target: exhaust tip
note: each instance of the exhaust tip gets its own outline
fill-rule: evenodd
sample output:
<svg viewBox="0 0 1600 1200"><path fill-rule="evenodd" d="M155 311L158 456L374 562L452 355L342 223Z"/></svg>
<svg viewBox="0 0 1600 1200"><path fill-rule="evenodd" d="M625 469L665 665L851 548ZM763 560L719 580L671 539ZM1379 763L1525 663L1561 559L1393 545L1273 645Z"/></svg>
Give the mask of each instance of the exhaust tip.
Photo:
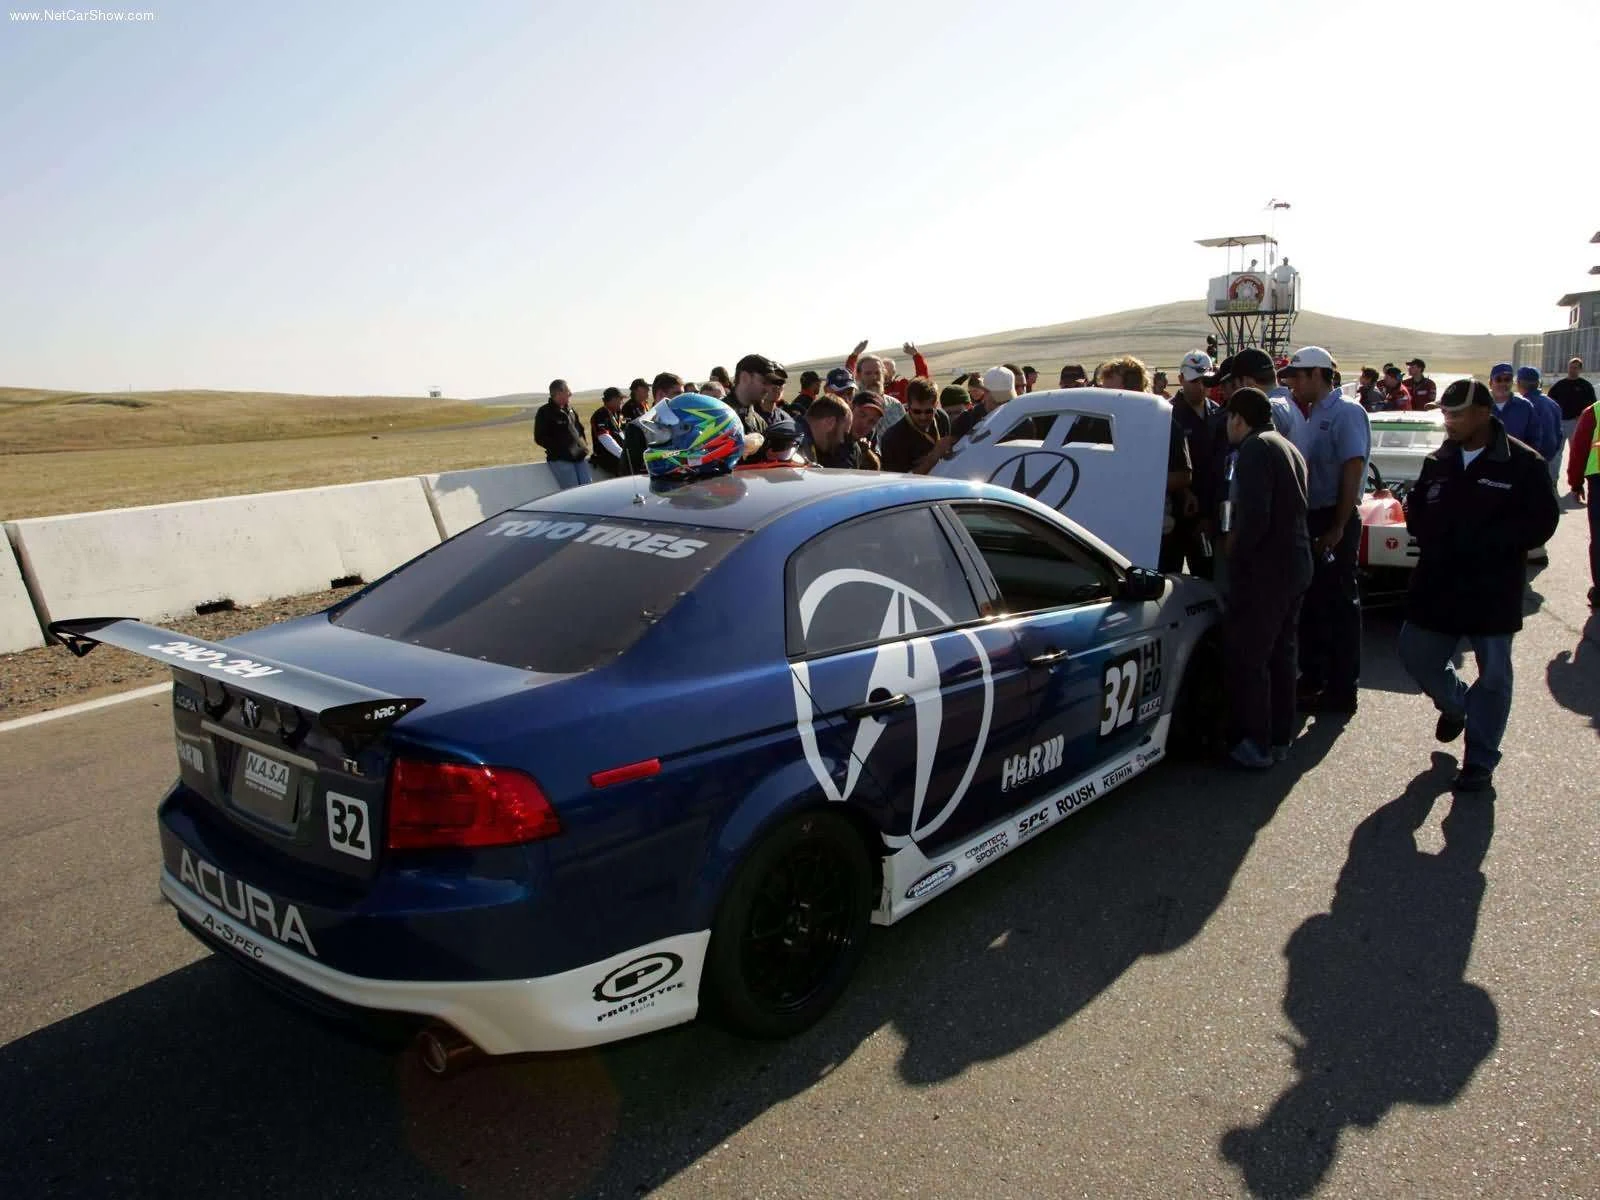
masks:
<svg viewBox="0 0 1600 1200"><path fill-rule="evenodd" d="M483 1055L476 1045L453 1029L443 1025L433 1025L424 1029L416 1036L415 1049L425 1069L435 1077L445 1077L460 1070Z"/></svg>

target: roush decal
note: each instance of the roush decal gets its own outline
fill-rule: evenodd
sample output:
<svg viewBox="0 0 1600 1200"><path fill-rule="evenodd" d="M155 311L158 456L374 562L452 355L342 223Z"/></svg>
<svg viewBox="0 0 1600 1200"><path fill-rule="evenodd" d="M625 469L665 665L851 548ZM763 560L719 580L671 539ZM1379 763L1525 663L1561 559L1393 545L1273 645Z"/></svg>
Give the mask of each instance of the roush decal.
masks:
<svg viewBox="0 0 1600 1200"><path fill-rule="evenodd" d="M1097 798L1099 794L1095 782L1091 779L1056 800L1056 809L1059 815L1065 816Z"/></svg>
<svg viewBox="0 0 1600 1200"><path fill-rule="evenodd" d="M197 896L259 933L286 946L298 946L313 957L319 957L304 921L296 906L281 903L263 891L230 875L184 848L181 855L179 881Z"/></svg>
<svg viewBox="0 0 1600 1200"><path fill-rule="evenodd" d="M922 593L881 574L851 567L824 572L805 589L798 606L802 632L808 632L820 605L837 587L865 584L881 589L884 599L883 635L861 694L863 702L876 691L910 696L915 726L915 769L910 826L906 833L886 833L883 840L891 847L900 847L934 834L956 811L974 779L985 750L993 714L994 692L992 664L981 641L970 630L959 631L974 653L980 669L983 709L973 748L959 781L946 793L929 793L934 765L945 734L941 670L933 642L927 637L898 638L922 628L938 629L955 623L942 609ZM866 715L856 723L842 787L830 771L817 743L809 664L800 662L790 664L799 733L807 763L827 799L840 804L850 799L860 781L864 766L886 728L881 718Z"/></svg>

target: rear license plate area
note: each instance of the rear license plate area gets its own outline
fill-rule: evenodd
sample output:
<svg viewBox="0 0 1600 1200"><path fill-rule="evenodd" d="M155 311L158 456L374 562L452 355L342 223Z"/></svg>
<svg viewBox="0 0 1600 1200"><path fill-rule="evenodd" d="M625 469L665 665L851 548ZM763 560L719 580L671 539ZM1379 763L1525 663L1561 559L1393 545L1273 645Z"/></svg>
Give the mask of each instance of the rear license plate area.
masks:
<svg viewBox="0 0 1600 1200"><path fill-rule="evenodd" d="M268 824L284 832L294 832L299 816L302 771L291 763L241 744L235 753L229 792L231 805L243 814Z"/></svg>

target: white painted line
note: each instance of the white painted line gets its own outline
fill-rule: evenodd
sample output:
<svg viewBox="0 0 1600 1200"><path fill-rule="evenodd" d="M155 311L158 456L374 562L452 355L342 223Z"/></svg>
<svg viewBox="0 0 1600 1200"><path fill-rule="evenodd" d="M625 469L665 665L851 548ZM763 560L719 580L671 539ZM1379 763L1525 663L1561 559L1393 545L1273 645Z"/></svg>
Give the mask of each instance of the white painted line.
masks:
<svg viewBox="0 0 1600 1200"><path fill-rule="evenodd" d="M138 699L154 696L169 690L172 685L167 682L70 705L40 713L0 722L0 734L26 727L76 715Z"/></svg>

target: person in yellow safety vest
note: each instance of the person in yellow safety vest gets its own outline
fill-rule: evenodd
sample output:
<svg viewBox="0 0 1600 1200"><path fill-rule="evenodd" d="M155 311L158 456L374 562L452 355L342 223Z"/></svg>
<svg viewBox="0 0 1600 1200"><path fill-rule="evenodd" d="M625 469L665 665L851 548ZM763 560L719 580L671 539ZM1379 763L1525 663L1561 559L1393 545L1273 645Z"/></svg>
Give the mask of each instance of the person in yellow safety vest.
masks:
<svg viewBox="0 0 1600 1200"><path fill-rule="evenodd" d="M1589 557L1591 584L1588 594L1590 608L1600 607L1600 437L1595 434L1600 421L1600 401L1581 412L1572 437L1567 469L1569 486L1573 496L1581 502L1586 499L1590 540Z"/></svg>

